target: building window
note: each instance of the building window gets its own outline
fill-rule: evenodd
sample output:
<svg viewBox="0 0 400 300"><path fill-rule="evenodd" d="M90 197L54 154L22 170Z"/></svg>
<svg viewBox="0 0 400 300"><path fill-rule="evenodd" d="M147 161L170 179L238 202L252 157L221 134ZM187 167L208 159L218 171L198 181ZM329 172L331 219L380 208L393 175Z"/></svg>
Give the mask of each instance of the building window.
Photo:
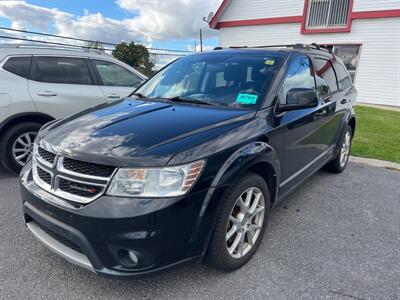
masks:
<svg viewBox="0 0 400 300"><path fill-rule="evenodd" d="M333 45L333 52L339 57L340 57L346 67L353 82L355 82L356 73L359 60L359 57L361 45L357 45L355 44L353 45Z"/></svg>
<svg viewBox="0 0 400 300"><path fill-rule="evenodd" d="M351 0L308 0L307 16L306 21L306 29L323 29L342 28L346 28L348 25L349 16L350 12L350 4Z"/></svg>

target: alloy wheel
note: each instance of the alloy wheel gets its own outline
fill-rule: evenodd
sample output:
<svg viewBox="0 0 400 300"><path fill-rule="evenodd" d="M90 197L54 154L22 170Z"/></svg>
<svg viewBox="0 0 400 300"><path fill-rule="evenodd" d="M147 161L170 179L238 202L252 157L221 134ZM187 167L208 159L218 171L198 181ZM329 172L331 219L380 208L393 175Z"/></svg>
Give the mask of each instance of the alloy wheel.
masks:
<svg viewBox="0 0 400 300"><path fill-rule="evenodd" d="M14 142L12 146L12 153L13 157L18 164L22 166L23 166L28 162L32 155L33 145L34 145L34 141L37 135L37 132L28 132L21 134Z"/></svg>
<svg viewBox="0 0 400 300"><path fill-rule="evenodd" d="M340 166L343 167L344 167L347 162L350 151L351 139L351 135L350 131L347 131L345 135L341 149L340 156Z"/></svg>
<svg viewBox="0 0 400 300"><path fill-rule="evenodd" d="M252 248L256 242L260 234L264 222L265 200L262 191L256 187L252 187L244 191L236 201L232 209L228 222L226 232L226 244L227 250L231 257L238 259L246 255Z"/></svg>

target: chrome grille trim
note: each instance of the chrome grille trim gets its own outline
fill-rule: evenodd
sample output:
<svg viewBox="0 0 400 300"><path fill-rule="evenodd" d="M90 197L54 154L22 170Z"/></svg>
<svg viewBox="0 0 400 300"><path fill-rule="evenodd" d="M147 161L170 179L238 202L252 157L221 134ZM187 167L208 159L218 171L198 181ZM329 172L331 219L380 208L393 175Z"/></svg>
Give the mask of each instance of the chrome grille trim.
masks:
<svg viewBox="0 0 400 300"><path fill-rule="evenodd" d="M105 192L111 179L117 170L117 168L115 168L114 172L108 177L93 176L72 171L65 169L63 165L64 157L60 156L56 154L53 164L51 164L41 157L38 150L39 146L35 144L34 147L32 163L32 171L34 182L42 189L52 194L64 199L82 204L86 204L91 202L103 195ZM101 189L91 197L82 196L71 193L64 190L60 189L60 178L71 183L83 184L83 185L99 187ZM51 176L51 185L48 184L40 178L37 169L38 167ZM47 151L54 153L45 147L43 147Z"/></svg>

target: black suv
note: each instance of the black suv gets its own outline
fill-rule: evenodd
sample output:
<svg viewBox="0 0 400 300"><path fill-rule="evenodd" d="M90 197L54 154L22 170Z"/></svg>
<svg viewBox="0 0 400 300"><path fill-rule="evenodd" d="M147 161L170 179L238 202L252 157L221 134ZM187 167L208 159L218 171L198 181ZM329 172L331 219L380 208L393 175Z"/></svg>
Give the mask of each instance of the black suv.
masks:
<svg viewBox="0 0 400 300"><path fill-rule="evenodd" d="M181 264L200 261L205 258L218 269L228 271L241 267L254 255L261 241L272 207L323 166L338 173L345 169L355 128L354 106L356 91L341 60L328 51L316 46L297 45L284 48L230 48L186 56L165 67L140 87L129 97L116 103L104 104L44 126L35 141L33 158L21 172L24 219L29 230L48 247L71 262L102 275L122 277L135 277L159 272Z"/></svg>

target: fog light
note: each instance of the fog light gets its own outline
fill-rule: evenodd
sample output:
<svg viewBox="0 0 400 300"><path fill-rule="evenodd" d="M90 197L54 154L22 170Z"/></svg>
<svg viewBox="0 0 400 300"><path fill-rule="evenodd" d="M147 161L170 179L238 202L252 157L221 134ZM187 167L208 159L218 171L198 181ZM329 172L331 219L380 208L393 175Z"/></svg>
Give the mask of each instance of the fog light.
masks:
<svg viewBox="0 0 400 300"><path fill-rule="evenodd" d="M138 258L134 251L130 250L128 250L128 256L129 258L135 266L138 264Z"/></svg>
<svg viewBox="0 0 400 300"><path fill-rule="evenodd" d="M136 267L139 263L138 255L135 252L135 251L128 249L121 249L119 252L119 256L122 263L125 267L131 268Z"/></svg>

